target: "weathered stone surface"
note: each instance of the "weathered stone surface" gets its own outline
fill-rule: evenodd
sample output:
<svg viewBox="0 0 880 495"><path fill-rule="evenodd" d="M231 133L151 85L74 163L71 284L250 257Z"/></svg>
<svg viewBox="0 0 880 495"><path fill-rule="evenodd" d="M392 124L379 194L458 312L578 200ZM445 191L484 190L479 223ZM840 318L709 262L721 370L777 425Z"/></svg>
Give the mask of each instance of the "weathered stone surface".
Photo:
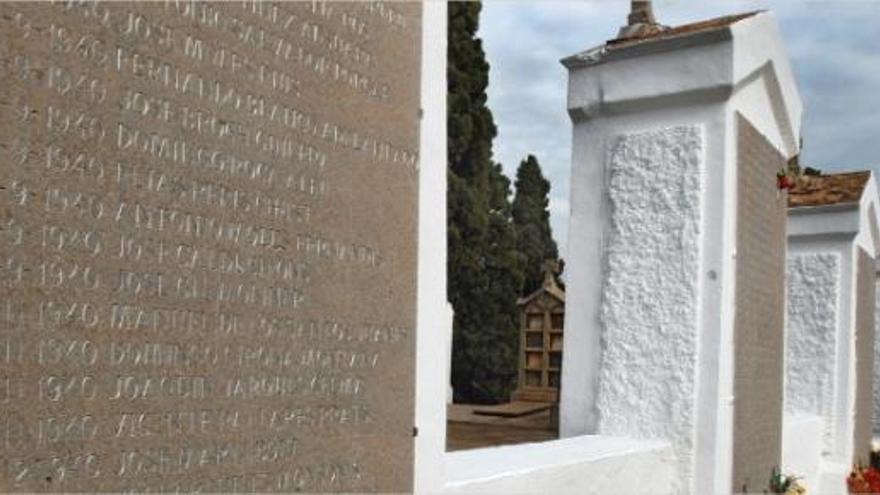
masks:
<svg viewBox="0 0 880 495"><path fill-rule="evenodd" d="M0 335L0 489L22 491L406 491L411 489L413 409L420 5L416 3L198 3L172 1L161 3L0 3Z"/></svg>
<svg viewBox="0 0 880 495"><path fill-rule="evenodd" d="M875 331L874 348L874 367L873 390L873 400L874 404L873 408L873 436L880 434L880 339L876 338L877 330L880 329L880 289L876 284L880 284L880 276L875 281L875 321L874 327Z"/></svg>
<svg viewBox="0 0 880 495"><path fill-rule="evenodd" d="M739 114L737 118L737 191L735 312L734 317L734 380L733 487L734 491L753 492L764 490L768 485L770 472L781 463L783 385L786 240L786 195L777 190L775 173L786 165L786 158L747 120Z"/></svg>
<svg viewBox="0 0 880 495"><path fill-rule="evenodd" d="M873 257L861 248L857 248L856 263L856 277L855 346L855 392L853 440L853 458L864 465L870 462L872 427L873 399L873 382L875 325L874 318L875 282L875 266Z"/></svg>

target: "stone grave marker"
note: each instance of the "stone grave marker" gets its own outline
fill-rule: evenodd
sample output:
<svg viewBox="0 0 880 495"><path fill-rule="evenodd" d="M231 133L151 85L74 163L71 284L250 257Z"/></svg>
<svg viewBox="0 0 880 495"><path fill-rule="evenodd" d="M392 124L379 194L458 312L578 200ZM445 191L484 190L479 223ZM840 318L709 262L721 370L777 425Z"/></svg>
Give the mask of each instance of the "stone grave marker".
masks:
<svg viewBox="0 0 880 495"><path fill-rule="evenodd" d="M412 487L416 256L421 6L417 3L200 3L174 0L160 3L0 3L0 407L0 491L195 491L220 492L409 491Z"/></svg>

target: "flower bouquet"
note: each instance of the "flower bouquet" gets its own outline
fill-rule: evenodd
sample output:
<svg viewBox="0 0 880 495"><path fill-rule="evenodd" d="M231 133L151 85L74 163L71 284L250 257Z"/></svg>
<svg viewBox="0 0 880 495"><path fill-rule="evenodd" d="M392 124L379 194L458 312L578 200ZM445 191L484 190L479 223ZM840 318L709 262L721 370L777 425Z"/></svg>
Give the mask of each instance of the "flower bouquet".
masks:
<svg viewBox="0 0 880 495"><path fill-rule="evenodd" d="M798 482L798 477L791 475L785 475L777 468L774 469L771 475L770 486L770 493L790 495L802 495L806 493L806 489Z"/></svg>
<svg viewBox="0 0 880 495"><path fill-rule="evenodd" d="M873 467L863 467L858 465L855 466L846 480L849 493L880 493L880 471Z"/></svg>

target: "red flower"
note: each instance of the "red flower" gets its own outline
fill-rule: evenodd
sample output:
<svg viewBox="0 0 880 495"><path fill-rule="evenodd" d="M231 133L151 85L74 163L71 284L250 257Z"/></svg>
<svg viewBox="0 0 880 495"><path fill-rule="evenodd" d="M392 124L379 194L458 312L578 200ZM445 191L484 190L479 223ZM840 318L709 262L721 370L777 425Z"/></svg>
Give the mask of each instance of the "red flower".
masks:
<svg viewBox="0 0 880 495"><path fill-rule="evenodd" d="M849 493L880 493L880 471L874 468L868 468L854 467L846 481Z"/></svg>
<svg viewBox="0 0 880 495"><path fill-rule="evenodd" d="M791 182L787 175L777 175L777 185L778 189L789 189L791 186Z"/></svg>
<svg viewBox="0 0 880 495"><path fill-rule="evenodd" d="M863 478L868 484L872 493L876 493L880 492L880 471L872 467L863 469Z"/></svg>

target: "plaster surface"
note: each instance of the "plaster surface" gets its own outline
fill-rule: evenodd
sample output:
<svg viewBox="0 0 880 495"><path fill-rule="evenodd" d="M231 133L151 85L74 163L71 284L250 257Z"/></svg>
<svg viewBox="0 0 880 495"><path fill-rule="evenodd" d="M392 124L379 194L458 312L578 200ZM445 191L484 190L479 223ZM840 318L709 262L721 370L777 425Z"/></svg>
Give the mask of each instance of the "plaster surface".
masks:
<svg viewBox="0 0 880 495"><path fill-rule="evenodd" d="M598 396L599 432L603 434L671 439L679 460L678 471L685 484L690 476L694 434L695 367L697 347L697 326L699 251L703 162L703 135L701 126L678 126L617 136L609 151L607 186L611 220L606 243L604 289L601 311L603 349Z"/></svg>
<svg viewBox="0 0 880 495"><path fill-rule="evenodd" d="M786 156L793 156L799 152L799 140L803 110L803 105L785 45L774 14L768 11L759 13L745 22L734 23L731 27L735 45L733 52L733 75L736 91L757 79L767 98L766 104L760 107L754 107L755 113L750 112L747 104L739 108L750 122L778 148ZM766 119L772 119L772 125L764 126L760 123ZM776 141L777 136L783 140Z"/></svg>
<svg viewBox="0 0 880 495"><path fill-rule="evenodd" d="M826 353L831 379L831 391L817 397L815 388L803 384L804 390L793 399L789 384L786 393L787 412L796 412L788 404L804 406L805 398L812 397L813 403L822 402L822 407L813 410L822 415L825 423L821 485L840 488L833 473L860 459L866 459L872 430L876 435L877 389L875 355L877 348L874 334L878 305L875 295L876 274L872 254L877 249L877 188L872 176L866 185L859 203L792 209L789 214L789 246L796 254L805 255L818 252L833 253L838 259L836 310L833 322L834 335L825 337L833 340L833 353L816 349L816 353ZM817 366L806 366L801 370L787 370L786 380L792 384L818 372ZM806 325L817 325L823 316L830 319L824 325L831 324L830 313L815 307L816 315L804 314ZM789 320L796 320L790 311Z"/></svg>
<svg viewBox="0 0 880 495"><path fill-rule="evenodd" d="M870 177L866 183L862 192L862 196L859 202L859 230L856 235L855 241L856 245L864 249L870 257L875 258L880 251L880 195L877 187L876 174L871 172Z"/></svg>
<svg viewBox="0 0 880 495"><path fill-rule="evenodd" d="M772 13L760 13L712 36L672 41L611 56L602 48L562 61L569 69L568 111L574 125L573 135L569 253L578 253L570 258L565 346L583 358L565 360L561 396L561 434L605 433L609 420L617 430L641 436L652 429L675 439L676 453L685 466L678 489L698 493L731 493L736 456L749 462L749 444L764 433L770 445L781 437L782 352L781 336L768 352L760 351L757 357L736 354L737 346L750 345L750 330L735 326L739 282L758 287L771 276L755 270L761 278L740 277L738 250L739 189L737 117L745 117L776 153L788 157L797 153L800 119L800 101ZM617 352L608 348L608 291L626 292L627 283L608 284L618 279L605 252L615 240L614 205L607 189L612 182L609 150L620 136L649 130L699 125L703 133L698 219L698 238L693 246L657 247L651 242L631 244L625 253L634 260L628 269L638 270L640 262L683 265L695 298L678 311L691 314L696 322L688 330L693 340L684 342L686 358L674 362L686 383L671 382L665 391L676 396L674 414L655 413L652 407L655 367L650 357L634 356L631 368L608 364L608 352L627 354L629 343L644 337L663 354L665 345L642 327L641 315L630 318L633 330L620 323L624 338ZM608 391L626 374L634 383L629 386L639 399L615 401L618 417L612 418ZM760 409L760 393L772 387L779 398L770 417L757 417L754 431L747 425ZM754 370L768 362L776 362L776 371L760 377ZM774 303L776 330L781 335L783 308ZM777 449L770 455L755 456L757 467L781 455ZM657 227L647 222L632 222L632 232ZM735 422L746 434L741 440L733 434ZM670 173L670 168L647 161L646 165ZM655 252L665 250L679 253L683 261L670 252L660 257ZM654 201L650 191L639 201ZM773 268L784 271L784 258ZM759 297L746 304L760 307ZM658 418L675 418L671 425ZM759 228L763 221L755 220L751 226ZM612 356L610 360L623 362L625 358ZM775 184L772 178L757 183ZM630 307L642 308L641 300Z"/></svg>
<svg viewBox="0 0 880 495"><path fill-rule="evenodd" d="M783 427L782 471L787 474L797 476L810 493L818 493L819 470L821 465L821 454L823 450L823 433L825 422L821 416L806 414L785 413Z"/></svg>
<svg viewBox="0 0 880 495"><path fill-rule="evenodd" d="M785 412L791 414L814 414L827 418L831 413L834 389L833 384L834 363L839 292L840 255L828 252L806 252L789 255L787 262L787 303L785 367Z"/></svg>
<svg viewBox="0 0 880 495"><path fill-rule="evenodd" d="M449 475L445 494L534 494L538 493L583 495L588 494L673 494L676 462L671 446L665 441L640 441L627 438L588 435L567 439L540 443L464 451L447 454L447 468Z"/></svg>

